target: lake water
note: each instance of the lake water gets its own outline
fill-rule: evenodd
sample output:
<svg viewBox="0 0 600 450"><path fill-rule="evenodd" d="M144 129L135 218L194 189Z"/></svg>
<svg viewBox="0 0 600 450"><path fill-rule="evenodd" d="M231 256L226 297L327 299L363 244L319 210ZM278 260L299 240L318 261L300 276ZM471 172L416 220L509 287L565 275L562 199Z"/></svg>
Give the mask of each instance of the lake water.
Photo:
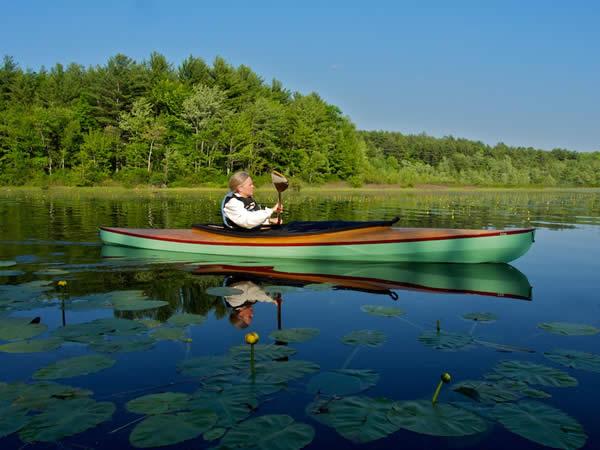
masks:
<svg viewBox="0 0 600 450"><path fill-rule="evenodd" d="M186 227L195 222L218 222L221 193L44 191L0 190L0 448L56 448L81 449L144 447L174 443L172 448L281 448L483 448L487 449L600 448L597 405L600 382L600 191L527 192L365 192L284 193L285 220L380 220L400 216L399 227L485 228L537 227L536 241L528 253L510 265L377 264L377 260L354 264L274 261L265 253L244 261L101 247L97 226L150 227ZM251 331L259 334L252 363L244 336ZM442 387L435 407L432 397L445 371L452 379ZM275 195L267 191L257 193L257 199L272 203Z"/></svg>

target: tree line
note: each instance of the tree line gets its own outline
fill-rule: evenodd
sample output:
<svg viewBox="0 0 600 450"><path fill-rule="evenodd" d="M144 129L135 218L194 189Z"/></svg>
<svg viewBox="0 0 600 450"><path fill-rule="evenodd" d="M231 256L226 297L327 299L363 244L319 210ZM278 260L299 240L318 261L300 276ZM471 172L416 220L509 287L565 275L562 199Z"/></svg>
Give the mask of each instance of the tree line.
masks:
<svg viewBox="0 0 600 450"><path fill-rule="evenodd" d="M492 185L543 185L600 186L600 152L582 153L559 149L549 152L528 148L515 148L499 144L493 147L477 142L449 137L441 138L381 131L360 131L339 108L326 102L316 93L304 94L289 91L277 80L266 82L246 65L235 67L219 56L209 65L201 58L190 56L176 67L159 53L152 53L147 61L137 62L121 53L112 57L105 64L87 68L75 63L35 71L21 69L12 57L5 56L0 69L0 185L37 185L60 184L84 186L117 183L126 185L147 184L170 186L223 185L231 172L241 169L248 170L260 179L272 169L279 169L298 180L311 184L342 180L356 187L366 183L392 183L407 186L423 183Z"/></svg>
<svg viewBox="0 0 600 450"><path fill-rule="evenodd" d="M577 152L558 148L551 151L546 151L529 147L513 147L500 143L494 146L487 145L481 142L452 137L436 138L424 134L416 135L405 135L396 132L374 131L362 131L358 133L366 143L368 164L363 175L364 182L398 183L408 185L419 183L434 183L485 186L564 186L595 187L600 186L600 152Z"/></svg>

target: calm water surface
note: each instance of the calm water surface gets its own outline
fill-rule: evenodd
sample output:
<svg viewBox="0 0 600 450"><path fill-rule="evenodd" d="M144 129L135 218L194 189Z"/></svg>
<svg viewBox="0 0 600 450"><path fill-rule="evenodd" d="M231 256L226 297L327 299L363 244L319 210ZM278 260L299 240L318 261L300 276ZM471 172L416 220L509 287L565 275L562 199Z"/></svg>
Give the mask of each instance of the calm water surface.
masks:
<svg viewBox="0 0 600 450"><path fill-rule="evenodd" d="M99 225L137 227L186 227L194 222L219 222L220 193L101 193L3 190L0 194L0 448L122 448L158 445L189 437L172 448L246 447L279 431L276 440L285 448L524 448L600 448L597 406L600 383L600 300L597 281L600 270L600 192L561 192L285 193L285 220L377 220L400 216L399 226L466 228L537 227L536 242L528 253L510 265L377 264L376 260L357 264L273 261L266 252L246 261L101 247L97 234ZM252 330L261 336L252 366L243 337ZM87 355L100 355L75 369L66 364L57 372L53 363ZM431 399L443 372L451 373L452 381L442 387L437 406L431 407ZM136 407L133 399L159 393L177 393ZM263 191L256 196L269 204L274 194ZM576 324L566 331L559 323ZM27 323L38 316L41 325ZM299 335L285 335L301 328Z"/></svg>

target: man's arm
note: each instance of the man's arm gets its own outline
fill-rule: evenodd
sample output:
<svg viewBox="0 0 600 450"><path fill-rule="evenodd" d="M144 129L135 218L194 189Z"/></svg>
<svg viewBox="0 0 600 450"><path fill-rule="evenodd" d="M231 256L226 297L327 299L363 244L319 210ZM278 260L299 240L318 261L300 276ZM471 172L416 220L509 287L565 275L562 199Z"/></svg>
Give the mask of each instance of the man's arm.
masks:
<svg viewBox="0 0 600 450"><path fill-rule="evenodd" d="M249 229L254 228L262 224L268 223L268 220L274 210L270 208L266 208L262 210L254 211L249 211L244 208L244 203L234 197L231 200L227 202L224 208L224 212L227 217L236 224L241 227Z"/></svg>

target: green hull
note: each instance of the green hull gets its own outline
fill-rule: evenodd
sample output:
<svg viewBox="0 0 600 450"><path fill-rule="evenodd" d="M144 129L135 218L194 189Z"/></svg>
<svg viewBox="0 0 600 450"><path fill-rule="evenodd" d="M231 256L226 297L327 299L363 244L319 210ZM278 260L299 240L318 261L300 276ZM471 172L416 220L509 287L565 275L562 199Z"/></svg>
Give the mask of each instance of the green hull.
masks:
<svg viewBox="0 0 600 450"><path fill-rule="evenodd" d="M308 283L317 281L331 284L341 288L386 292L391 289L418 290L447 293L465 293L531 300L531 286L526 276L515 268L507 264L463 264L343 262L332 264L328 261L316 260L220 257L138 249L106 245L102 247L102 256L106 258L116 258L114 264L185 263L187 269L199 274L234 274L241 277L269 279L280 284L296 285L303 280Z"/></svg>
<svg viewBox="0 0 600 450"><path fill-rule="evenodd" d="M249 257L260 255L272 258L309 259L343 261L406 262L475 263L507 263L516 259L528 251L534 239L534 230L500 233L487 236L483 236L397 242L332 245L290 245L272 246L208 244L142 237L101 228L100 237L103 243L145 249L222 256Z"/></svg>

